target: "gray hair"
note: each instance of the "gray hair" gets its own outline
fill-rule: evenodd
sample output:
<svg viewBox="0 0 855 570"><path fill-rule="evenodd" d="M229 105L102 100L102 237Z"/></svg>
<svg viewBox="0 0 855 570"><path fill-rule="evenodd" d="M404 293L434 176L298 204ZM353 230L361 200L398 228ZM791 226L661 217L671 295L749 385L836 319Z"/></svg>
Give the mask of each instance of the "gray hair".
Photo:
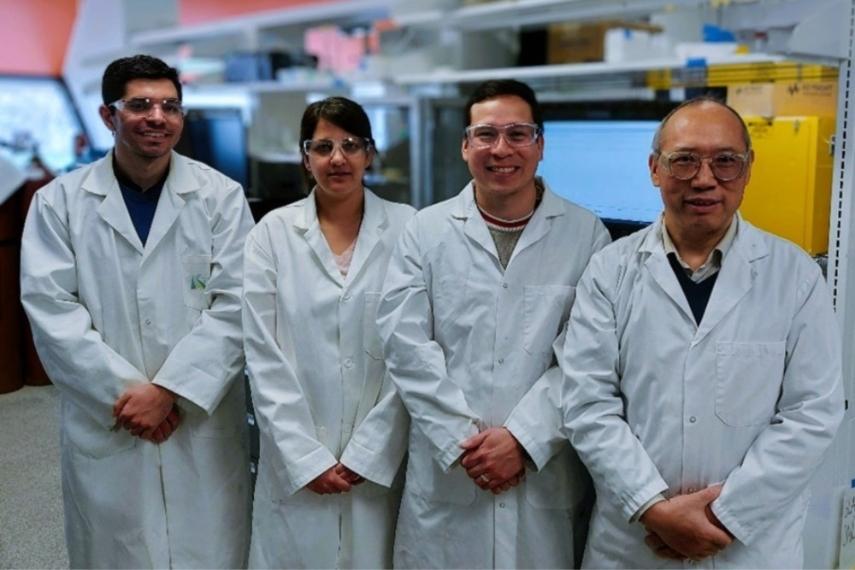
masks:
<svg viewBox="0 0 855 570"><path fill-rule="evenodd" d="M652 142L652 153L658 156L661 152L661 135L664 128L673 115L684 108L705 103L710 103L718 105L728 110L738 119L741 129L743 138L746 148L746 153L752 149L750 134L747 125L739 113L733 108L721 100L710 95L702 95L685 101L669 112L663 119L659 125L654 135Z"/></svg>

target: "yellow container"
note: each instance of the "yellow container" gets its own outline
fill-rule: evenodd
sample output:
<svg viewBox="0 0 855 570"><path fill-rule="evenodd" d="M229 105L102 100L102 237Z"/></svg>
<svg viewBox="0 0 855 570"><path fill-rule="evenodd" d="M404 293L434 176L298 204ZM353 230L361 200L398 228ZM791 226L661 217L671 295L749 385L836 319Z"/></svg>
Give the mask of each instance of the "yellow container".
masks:
<svg viewBox="0 0 855 570"><path fill-rule="evenodd" d="M761 62L742 64L728 64L712 65L708 68L707 81L708 86L724 86L733 84L752 83L775 82L827 81L836 79L838 75L838 69L833 67L788 61L780 61L776 62Z"/></svg>
<svg viewBox="0 0 855 570"><path fill-rule="evenodd" d="M835 127L834 119L828 117L800 116L796 117L777 117L771 120L759 117L745 117L750 132L755 153L755 161L740 211L744 217L754 225L794 242L813 256L828 252L828 241L833 160L830 143Z"/></svg>

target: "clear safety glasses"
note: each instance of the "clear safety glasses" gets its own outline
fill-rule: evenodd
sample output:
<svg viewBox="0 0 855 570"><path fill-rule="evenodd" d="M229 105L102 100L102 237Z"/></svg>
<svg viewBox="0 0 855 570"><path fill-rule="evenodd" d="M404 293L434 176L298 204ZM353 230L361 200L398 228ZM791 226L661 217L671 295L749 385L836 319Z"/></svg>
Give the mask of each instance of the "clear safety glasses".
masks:
<svg viewBox="0 0 855 570"><path fill-rule="evenodd" d="M179 99L175 98L170 98L159 100L139 97L128 99L119 99L108 106L129 114L140 117L147 117L154 111L155 107L159 107L164 116L175 119L182 117L186 114L186 110Z"/></svg>
<svg viewBox="0 0 855 570"><path fill-rule="evenodd" d="M508 145L514 148L523 148L533 145L541 133L541 129L536 124L528 123L513 123L502 126L487 124L478 124L467 126L464 132L469 145L476 149L489 148L495 146L502 137Z"/></svg>
<svg viewBox="0 0 855 570"><path fill-rule="evenodd" d="M367 151L372 147L371 139L359 137L348 137L339 141L328 139L323 139L313 140L307 139L302 142L302 149L305 154L321 158L329 157L334 154L336 147L346 156L354 156Z"/></svg>

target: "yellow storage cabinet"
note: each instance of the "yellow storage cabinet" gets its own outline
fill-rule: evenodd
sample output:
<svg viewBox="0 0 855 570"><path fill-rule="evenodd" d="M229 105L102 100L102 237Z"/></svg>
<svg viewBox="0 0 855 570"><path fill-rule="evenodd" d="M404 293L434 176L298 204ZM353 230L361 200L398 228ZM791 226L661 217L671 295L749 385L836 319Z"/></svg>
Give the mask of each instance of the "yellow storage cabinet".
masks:
<svg viewBox="0 0 855 570"><path fill-rule="evenodd" d="M833 156L830 143L835 127L833 118L803 116L768 119L757 117L745 117L751 136L756 158L740 211L745 218L757 226L796 243L813 256L828 252L828 242Z"/></svg>

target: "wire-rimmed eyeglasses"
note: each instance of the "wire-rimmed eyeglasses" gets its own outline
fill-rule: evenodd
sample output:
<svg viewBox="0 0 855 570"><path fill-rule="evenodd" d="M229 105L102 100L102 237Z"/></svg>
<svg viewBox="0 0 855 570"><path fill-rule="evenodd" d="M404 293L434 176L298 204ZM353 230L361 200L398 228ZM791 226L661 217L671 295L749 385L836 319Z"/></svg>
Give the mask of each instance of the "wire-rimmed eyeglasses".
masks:
<svg viewBox="0 0 855 570"><path fill-rule="evenodd" d="M750 153L721 152L711 156L702 156L694 152L678 151L669 153L664 153L660 156L669 174L676 179L685 181L693 179L699 172L703 161L708 161L713 175L719 182L728 182L739 178L744 172L749 159Z"/></svg>

